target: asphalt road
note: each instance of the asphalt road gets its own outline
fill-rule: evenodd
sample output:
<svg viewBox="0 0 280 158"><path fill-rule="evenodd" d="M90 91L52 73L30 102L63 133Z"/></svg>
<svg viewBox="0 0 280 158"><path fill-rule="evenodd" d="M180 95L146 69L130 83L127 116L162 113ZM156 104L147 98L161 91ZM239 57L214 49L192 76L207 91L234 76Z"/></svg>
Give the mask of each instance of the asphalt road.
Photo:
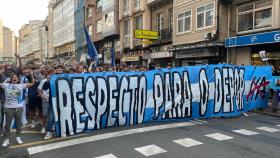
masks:
<svg viewBox="0 0 280 158"><path fill-rule="evenodd" d="M42 141L42 134L29 131L24 136L25 145L20 146L12 144L9 148L4 148L0 147L1 151L2 157L17 156L23 156L37 158L61 157L74 158L142 158L146 157L161 158L244 158L279 158L280 152L280 118L253 113L249 113L248 117L242 116L234 118L225 118L188 122L181 122L144 124L137 127L119 127L100 130L92 133L88 133L68 138L58 138L47 141Z"/></svg>

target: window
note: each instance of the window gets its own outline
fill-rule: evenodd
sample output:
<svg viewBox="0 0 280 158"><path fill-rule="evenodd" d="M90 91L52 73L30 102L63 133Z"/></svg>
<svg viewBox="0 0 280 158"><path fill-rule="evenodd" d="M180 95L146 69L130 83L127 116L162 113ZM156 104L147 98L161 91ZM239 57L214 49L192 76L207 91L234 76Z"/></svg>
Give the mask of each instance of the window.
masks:
<svg viewBox="0 0 280 158"><path fill-rule="evenodd" d="M106 10L112 6L116 4L115 3L114 1L116 0L103 0L102 9L102 10Z"/></svg>
<svg viewBox="0 0 280 158"><path fill-rule="evenodd" d="M135 29L141 29L139 30L143 29L143 17L141 14L139 17L138 15L135 19Z"/></svg>
<svg viewBox="0 0 280 158"><path fill-rule="evenodd" d="M164 14L160 13L156 15L157 21L157 29L158 31L163 30L163 15Z"/></svg>
<svg viewBox="0 0 280 158"><path fill-rule="evenodd" d="M114 12L113 11L109 13L104 16L104 24L105 26L104 27L108 28L113 26L114 24Z"/></svg>
<svg viewBox="0 0 280 158"><path fill-rule="evenodd" d="M93 29L92 25L89 25L88 28L89 35L91 36L93 32L91 31L93 31L92 27Z"/></svg>
<svg viewBox="0 0 280 158"><path fill-rule="evenodd" d="M123 9L124 15L128 14L129 10L129 0L124 0L124 5Z"/></svg>
<svg viewBox="0 0 280 158"><path fill-rule="evenodd" d="M124 40L124 47L129 47L130 43L130 22L131 21L128 20L124 21L124 35L125 33Z"/></svg>
<svg viewBox="0 0 280 158"><path fill-rule="evenodd" d="M97 21L97 33L102 32L102 26L103 28L102 24L102 20L103 19Z"/></svg>
<svg viewBox="0 0 280 158"><path fill-rule="evenodd" d="M238 31L238 32L249 31L268 27L272 27L272 4L273 4L272 0L263 0L257 2L239 6L237 9L237 19L238 25L237 23Z"/></svg>
<svg viewBox="0 0 280 158"><path fill-rule="evenodd" d="M214 25L214 3L213 3L197 8L197 28L199 29L207 27L210 27Z"/></svg>
<svg viewBox="0 0 280 158"><path fill-rule="evenodd" d="M179 33L186 32L191 30L191 18L192 14L191 11L188 11L178 14L177 19L177 32Z"/></svg>
<svg viewBox="0 0 280 158"><path fill-rule="evenodd" d="M96 4L97 8L98 9L102 8L102 0L96 0Z"/></svg>
<svg viewBox="0 0 280 158"><path fill-rule="evenodd" d="M93 9L94 8L91 7L87 8L87 16L88 18L92 16L93 10Z"/></svg>
<svg viewBox="0 0 280 158"><path fill-rule="evenodd" d="M126 35L130 35L130 27L129 20L125 20L127 21L124 21L124 34Z"/></svg>
<svg viewBox="0 0 280 158"><path fill-rule="evenodd" d="M172 28L173 26L173 8L170 8L168 11L168 24L169 28Z"/></svg>
<svg viewBox="0 0 280 158"><path fill-rule="evenodd" d="M136 10L139 10L141 8L142 0L134 0L134 6Z"/></svg>

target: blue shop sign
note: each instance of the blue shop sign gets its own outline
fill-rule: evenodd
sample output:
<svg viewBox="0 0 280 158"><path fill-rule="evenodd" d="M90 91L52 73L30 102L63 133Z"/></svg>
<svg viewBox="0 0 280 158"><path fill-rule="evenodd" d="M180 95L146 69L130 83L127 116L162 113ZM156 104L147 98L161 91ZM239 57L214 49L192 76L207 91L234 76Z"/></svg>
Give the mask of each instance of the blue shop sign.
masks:
<svg viewBox="0 0 280 158"><path fill-rule="evenodd" d="M274 32L269 32L257 34L248 35L244 36L240 36L228 38L225 39L225 47L235 47L242 46L253 45L260 44L273 43L280 42L280 31L272 31Z"/></svg>

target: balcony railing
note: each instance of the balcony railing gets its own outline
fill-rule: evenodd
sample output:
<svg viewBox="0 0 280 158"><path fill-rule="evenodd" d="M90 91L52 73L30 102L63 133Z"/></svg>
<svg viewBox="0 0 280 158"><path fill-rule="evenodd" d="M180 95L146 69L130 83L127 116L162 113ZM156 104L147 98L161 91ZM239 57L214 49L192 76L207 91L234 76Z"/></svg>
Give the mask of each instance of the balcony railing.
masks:
<svg viewBox="0 0 280 158"><path fill-rule="evenodd" d="M157 42L158 43L172 41L172 28L165 28L167 29L163 29L159 31L159 38Z"/></svg>

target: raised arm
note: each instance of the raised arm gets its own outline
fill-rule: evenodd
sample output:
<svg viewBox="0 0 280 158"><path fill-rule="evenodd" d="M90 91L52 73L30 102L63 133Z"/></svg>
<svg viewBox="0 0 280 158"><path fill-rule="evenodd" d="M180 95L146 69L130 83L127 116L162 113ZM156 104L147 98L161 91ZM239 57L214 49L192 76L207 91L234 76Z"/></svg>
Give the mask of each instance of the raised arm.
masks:
<svg viewBox="0 0 280 158"><path fill-rule="evenodd" d="M28 88L32 87L35 83L35 81L33 71L30 71L31 77L31 83L29 83L25 86Z"/></svg>
<svg viewBox="0 0 280 158"><path fill-rule="evenodd" d="M17 54L15 54L15 55L19 62L19 68L22 68L22 62L19 55Z"/></svg>

